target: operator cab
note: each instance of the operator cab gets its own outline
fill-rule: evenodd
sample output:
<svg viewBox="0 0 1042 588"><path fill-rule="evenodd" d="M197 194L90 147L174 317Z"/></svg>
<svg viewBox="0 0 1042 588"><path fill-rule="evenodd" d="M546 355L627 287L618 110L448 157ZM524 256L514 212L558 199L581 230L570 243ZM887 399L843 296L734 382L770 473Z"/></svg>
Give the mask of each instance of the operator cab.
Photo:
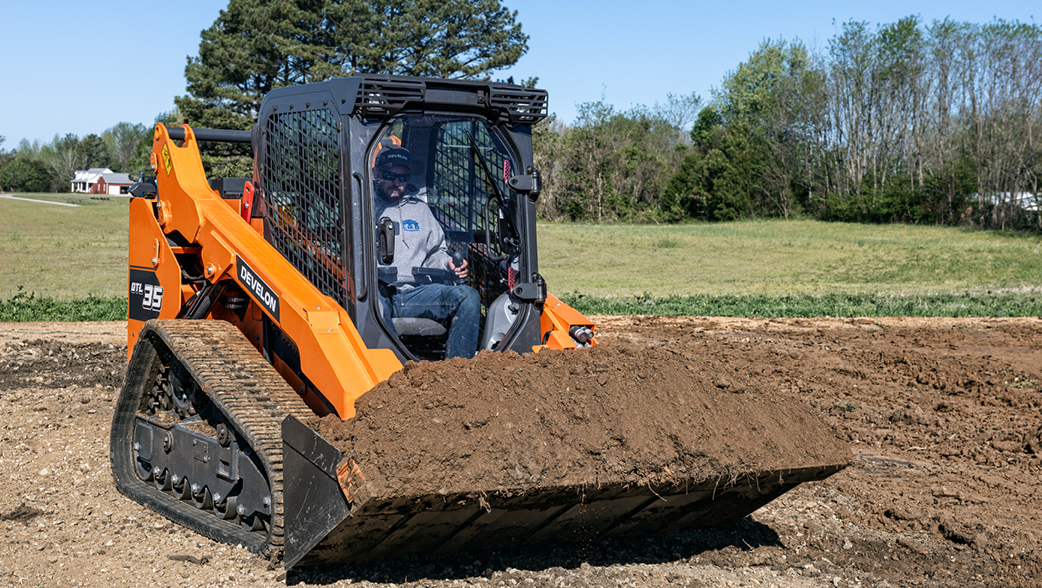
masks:
<svg viewBox="0 0 1042 588"><path fill-rule="evenodd" d="M522 304L508 292L520 269L520 251L525 245L519 237L516 194L508 184L518 165L507 138L482 117L455 114L403 113L389 120L375 139L367 157L376 263L379 299L372 303L381 305L374 312L386 333L417 359L443 359L446 355L451 328L474 331L467 336L465 357L483 349L494 349L519 313ZM454 300L469 295L480 300L480 315L473 317L472 327L467 325L466 311L454 311L445 296ZM463 278L452 268L460 268Z"/></svg>
<svg viewBox="0 0 1042 588"><path fill-rule="evenodd" d="M256 214L263 218L264 237L313 285L344 308L367 347L393 350L400 360L444 359L450 346L466 356L483 349L529 351L544 340L541 312L547 289L538 272L534 204L539 192L539 178L532 161L531 127L547 115L546 92L508 84L389 76L359 76L273 90L265 96L252 137L256 154L254 179L262 198ZM467 290L477 333L465 347L454 338L453 316L385 312L395 293L435 284ZM264 345L296 371L299 352L276 324L265 323ZM401 215L380 196L381 184L395 184L395 198L409 200L410 214ZM438 246L419 252L415 238L423 232ZM462 278L451 269L466 263Z"/></svg>

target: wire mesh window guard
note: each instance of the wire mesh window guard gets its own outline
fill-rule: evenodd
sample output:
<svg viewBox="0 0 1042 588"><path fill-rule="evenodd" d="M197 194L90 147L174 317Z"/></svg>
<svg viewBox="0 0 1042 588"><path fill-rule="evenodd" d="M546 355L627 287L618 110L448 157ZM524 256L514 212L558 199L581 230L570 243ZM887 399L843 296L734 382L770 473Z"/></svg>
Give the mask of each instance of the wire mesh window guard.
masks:
<svg viewBox="0 0 1042 588"><path fill-rule="evenodd" d="M475 120L454 120L437 125L435 135L430 200L431 210L447 232L455 232L462 235L462 242L455 246L468 248L472 251L468 256L472 277L471 285L477 289L485 307L506 290L507 270L506 265L491 261L487 247L481 240L471 245L474 232L495 229L495 204L486 208L492 191L484 172L473 154L471 138L487 164L492 175L491 181L498 183L501 194L510 195L503 176L509 177L511 163L504 149L498 145L484 122ZM493 218L484 219L486 212Z"/></svg>
<svg viewBox="0 0 1042 588"><path fill-rule="evenodd" d="M345 278L344 199L340 152L340 134L337 117L329 110L311 110L272 114L265 123L265 163L261 175L267 217L265 225L266 237L287 260L323 293L346 305L348 291Z"/></svg>

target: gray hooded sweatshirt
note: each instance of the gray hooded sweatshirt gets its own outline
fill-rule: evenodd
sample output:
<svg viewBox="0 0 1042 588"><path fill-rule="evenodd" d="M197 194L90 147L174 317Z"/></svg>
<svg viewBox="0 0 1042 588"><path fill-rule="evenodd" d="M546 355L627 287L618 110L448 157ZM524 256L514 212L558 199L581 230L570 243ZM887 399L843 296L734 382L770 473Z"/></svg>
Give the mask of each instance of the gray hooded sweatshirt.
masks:
<svg viewBox="0 0 1042 588"><path fill-rule="evenodd" d="M411 270L415 267L449 270L448 263L452 258L448 253L444 233L439 222L434 217L427 204L413 194L407 194L392 202L379 197L375 198L375 219L378 223L384 216L395 222L395 254L391 264L380 263L380 267L393 267L397 269L397 286L407 288L417 286Z"/></svg>

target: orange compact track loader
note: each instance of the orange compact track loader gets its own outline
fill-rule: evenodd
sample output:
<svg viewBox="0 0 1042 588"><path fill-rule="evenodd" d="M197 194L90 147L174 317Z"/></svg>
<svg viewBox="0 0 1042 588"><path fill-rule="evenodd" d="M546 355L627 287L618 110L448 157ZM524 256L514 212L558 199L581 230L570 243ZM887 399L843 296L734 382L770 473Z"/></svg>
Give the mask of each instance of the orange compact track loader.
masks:
<svg viewBox="0 0 1042 588"><path fill-rule="evenodd" d="M442 235L444 253L467 265L466 285L481 298L476 350L531 352L542 348L575 349L596 345L593 323L549 294L538 270L535 211L541 181L532 161L532 126L547 115L547 93L506 84L366 75L278 89L266 95L252 131L154 127L151 175L133 186L130 207L128 369L111 430L111 464L121 493L208 537L283 559L285 566L369 559L442 547L511 546L534 536L553 539L558 519L585 525L594 536L720 524L738 519L801 481L823 478L839 468L812 467L767 473L732 492L679 490L683 497L669 502L649 488L602 487L581 496L545 488L463 507L404 494L393 500L369 501L364 463L356 463L305 423L317 415L352 419L357 398L413 360L444 360L448 325L433 318L393 317L386 309L387 292L404 278L392 274L396 234L417 230L416 219L381 216L373 195L380 181L398 181L413 201L425 204ZM250 142L255 157L252 179L206 179L198 146L200 141ZM459 276L442 268L417 267L406 279L415 284L459 282ZM379 171L381 154L402 158L408 171ZM560 537L575 537L575 529L563 525Z"/></svg>

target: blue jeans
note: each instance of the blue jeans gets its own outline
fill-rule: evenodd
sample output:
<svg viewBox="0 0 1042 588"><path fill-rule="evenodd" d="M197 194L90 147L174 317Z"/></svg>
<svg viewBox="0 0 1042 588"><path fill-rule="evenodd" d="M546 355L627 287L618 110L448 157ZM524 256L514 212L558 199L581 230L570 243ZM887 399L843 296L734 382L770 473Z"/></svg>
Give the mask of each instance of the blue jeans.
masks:
<svg viewBox="0 0 1042 588"><path fill-rule="evenodd" d="M475 354L478 341L478 331L480 316L480 295L472 287L461 285L428 284L406 289L397 289L389 299L383 295L385 323L397 337L392 318L421 318L432 319L446 326L446 319L452 318L447 325L448 335L445 358L461 357L470 358Z"/></svg>

